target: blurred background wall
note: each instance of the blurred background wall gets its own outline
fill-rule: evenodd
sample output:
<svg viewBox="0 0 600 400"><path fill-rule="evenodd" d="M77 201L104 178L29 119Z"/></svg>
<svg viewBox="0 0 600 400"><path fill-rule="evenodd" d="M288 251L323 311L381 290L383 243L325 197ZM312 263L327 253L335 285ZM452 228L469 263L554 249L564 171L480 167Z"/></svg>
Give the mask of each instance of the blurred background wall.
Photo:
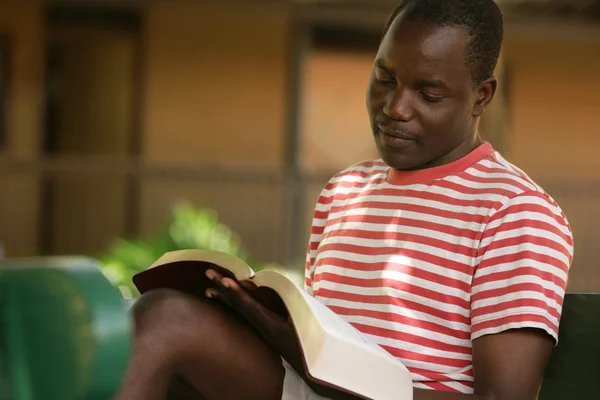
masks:
<svg viewBox="0 0 600 400"><path fill-rule="evenodd" d="M175 203L182 199L217 211L221 220L239 234L245 247L255 257L301 269L314 202L328 177L351 164L377 155L371 139L364 101L368 77L382 27L395 1L294 2L290 1L75 1L7 0L0 3L0 240L8 257L44 254L97 254L119 238L145 236L161 228ZM600 159L596 156L600 143L600 8L596 2L508 1L500 2L506 14L506 40L497 73L502 88L482 123L482 134L511 161L535 178L563 207L575 231L575 260L571 275L570 291L600 290L597 231L600 220Z"/></svg>

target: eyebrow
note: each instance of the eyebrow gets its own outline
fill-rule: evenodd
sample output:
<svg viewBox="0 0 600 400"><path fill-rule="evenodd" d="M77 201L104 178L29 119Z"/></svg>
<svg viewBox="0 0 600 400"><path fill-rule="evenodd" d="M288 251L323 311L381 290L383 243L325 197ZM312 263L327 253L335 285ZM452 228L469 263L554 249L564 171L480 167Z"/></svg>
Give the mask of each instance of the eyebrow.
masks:
<svg viewBox="0 0 600 400"><path fill-rule="evenodd" d="M434 79L421 79L417 81L418 86L423 87L435 88L442 89L448 89L448 87L442 80ZM390 68L386 67L381 59L377 59L375 62L375 67L379 68L391 76L395 76L394 72Z"/></svg>
<svg viewBox="0 0 600 400"><path fill-rule="evenodd" d="M442 89L448 89L447 85L442 81L440 80L428 80L424 79L418 81L419 86L424 87L428 87Z"/></svg>

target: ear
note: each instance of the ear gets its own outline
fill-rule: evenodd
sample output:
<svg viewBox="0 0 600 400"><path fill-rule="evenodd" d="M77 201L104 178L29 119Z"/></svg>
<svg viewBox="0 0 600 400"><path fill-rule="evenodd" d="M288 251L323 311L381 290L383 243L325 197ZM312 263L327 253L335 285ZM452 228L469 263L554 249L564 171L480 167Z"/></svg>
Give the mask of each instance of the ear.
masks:
<svg viewBox="0 0 600 400"><path fill-rule="evenodd" d="M491 102L495 94L497 87L497 80L495 77L491 77L479 85L479 86L476 90L476 99L473 110L473 117L480 117L484 112L487 107Z"/></svg>

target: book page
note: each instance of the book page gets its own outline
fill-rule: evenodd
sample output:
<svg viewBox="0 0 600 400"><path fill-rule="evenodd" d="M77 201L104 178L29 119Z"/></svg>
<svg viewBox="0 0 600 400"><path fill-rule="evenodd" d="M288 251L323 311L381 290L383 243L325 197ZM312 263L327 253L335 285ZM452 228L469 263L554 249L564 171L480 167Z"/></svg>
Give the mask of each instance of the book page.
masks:
<svg viewBox="0 0 600 400"><path fill-rule="evenodd" d="M349 323L318 300L303 290L303 294L313 313L319 320L328 333L346 341L350 341L354 344L358 346L367 348L371 351L377 352L383 356L397 362L397 359L376 344L369 341L355 328Z"/></svg>
<svg viewBox="0 0 600 400"><path fill-rule="evenodd" d="M254 275L254 271L242 260L235 256L225 253L210 250L194 249L186 249L173 251L166 253L150 266L151 269L178 262L193 262L213 264L222 268L228 270L236 276L240 280L248 279Z"/></svg>
<svg viewBox="0 0 600 400"><path fill-rule="evenodd" d="M298 324L297 329L298 337L304 353L306 370L309 378L317 383L364 398L387 400L412 400L413 396L412 376L402 362L365 336L344 319L314 297L302 289L297 289L294 296L289 291L286 297L296 296L301 300L295 303L294 311L290 312L293 320L297 319ZM304 306L300 307L300 301Z"/></svg>
<svg viewBox="0 0 600 400"><path fill-rule="evenodd" d="M361 347L371 352L375 352L380 355L393 361L399 363L397 359L377 345L367 340L359 331L317 299L295 284L287 277L275 271L260 271L253 278L256 284L273 288L277 292L288 308L293 320L295 324L304 326L309 319L306 312L309 311L312 316L317 319L321 328L325 330L327 334ZM309 310L304 311L300 311L307 306ZM301 306L303 302L306 306ZM302 300L297 301L293 299Z"/></svg>

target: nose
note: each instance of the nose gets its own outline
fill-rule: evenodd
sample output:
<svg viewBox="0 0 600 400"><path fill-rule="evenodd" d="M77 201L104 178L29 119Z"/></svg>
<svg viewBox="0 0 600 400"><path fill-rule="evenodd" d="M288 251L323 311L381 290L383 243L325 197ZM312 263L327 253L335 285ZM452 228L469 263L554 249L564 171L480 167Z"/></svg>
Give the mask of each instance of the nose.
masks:
<svg viewBox="0 0 600 400"><path fill-rule="evenodd" d="M402 121L409 121L413 118L414 114L410 92L402 87L399 87L389 94L386 102L383 111L390 119Z"/></svg>

